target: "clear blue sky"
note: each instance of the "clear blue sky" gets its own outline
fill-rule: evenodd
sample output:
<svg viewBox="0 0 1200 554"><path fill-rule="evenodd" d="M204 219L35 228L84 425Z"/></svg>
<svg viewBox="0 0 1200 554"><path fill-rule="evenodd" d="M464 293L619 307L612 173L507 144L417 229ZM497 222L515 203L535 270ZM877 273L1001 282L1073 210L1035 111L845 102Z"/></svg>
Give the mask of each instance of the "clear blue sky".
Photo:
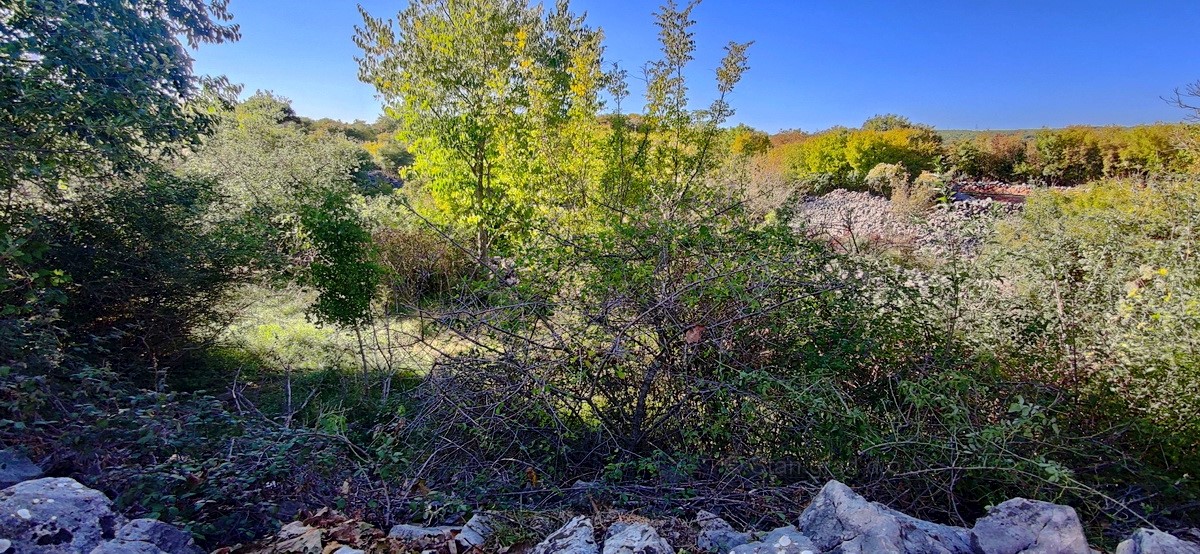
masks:
<svg viewBox="0 0 1200 554"><path fill-rule="evenodd" d="M756 41L750 52L750 70L732 100L738 112L734 119L769 131L790 128L816 130L839 124L854 126L875 113L894 112L943 129L1005 129L1082 124L1131 124L1181 120L1184 113L1160 100L1175 88L1200 79L1200 0L705 0L694 12L698 50L691 77L694 94L702 101L712 89L712 74L727 41ZM372 88L357 81L352 29L360 20L353 0L233 0L230 5L244 36L239 43L203 47L195 53L197 73L226 75L251 90L268 89L292 99L297 112L307 116L373 120L381 111ZM574 0L575 11L587 11L590 24L605 29L608 59L619 62L632 73L656 55L655 0ZM394 16L406 3L402 0L363 0L364 7L374 15Z"/></svg>

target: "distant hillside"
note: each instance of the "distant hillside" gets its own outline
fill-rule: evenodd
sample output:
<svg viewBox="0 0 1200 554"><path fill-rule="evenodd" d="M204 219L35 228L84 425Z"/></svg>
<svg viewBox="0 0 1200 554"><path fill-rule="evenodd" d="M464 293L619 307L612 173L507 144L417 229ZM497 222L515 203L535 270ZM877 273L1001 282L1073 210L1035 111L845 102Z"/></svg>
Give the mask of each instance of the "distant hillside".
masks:
<svg viewBox="0 0 1200 554"><path fill-rule="evenodd" d="M937 133L942 137L945 142L956 142L962 140L970 139L982 135L987 135L1002 134L1019 136L1025 139L1033 138L1041 129L1016 129L1014 130L937 130Z"/></svg>

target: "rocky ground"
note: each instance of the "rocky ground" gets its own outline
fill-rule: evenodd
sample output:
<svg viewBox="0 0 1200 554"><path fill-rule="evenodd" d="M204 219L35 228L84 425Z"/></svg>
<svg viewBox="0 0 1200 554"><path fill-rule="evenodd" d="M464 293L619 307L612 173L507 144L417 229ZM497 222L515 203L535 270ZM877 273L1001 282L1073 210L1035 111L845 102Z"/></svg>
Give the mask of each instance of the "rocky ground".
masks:
<svg viewBox="0 0 1200 554"><path fill-rule="evenodd" d="M795 227L810 235L830 241L843 251L859 251L872 248L898 248L940 257L955 253L967 256L975 256L995 221L1020 212L1020 203L1000 202L989 198L977 199L960 195L951 203L937 206L921 218L897 214L888 199L868 193L838 189L823 196L808 198L798 206Z"/></svg>
<svg viewBox="0 0 1200 554"><path fill-rule="evenodd" d="M750 554L1093 554L1078 517L1071 507L1016 498L994 507L971 528L947 526L919 520L862 497L840 482L830 480L791 525L771 530L738 530L715 514L699 511L686 532L660 533L665 525L634 516L575 516L535 545L505 544L500 530L510 521L503 513L478 512L463 526L395 525L387 533L365 522L327 510L286 525L275 535L249 545L237 545L216 550L221 554L378 554L407 553L438 554L527 552L533 554L673 554L677 551ZM197 554L201 551L185 531L154 519L127 520L115 511L109 498L69 478L42 478L40 469L17 451L0 450L0 505L0 554L38 553L143 554ZM1141 529L1119 545L1115 554L1200 554L1200 545L1157 530ZM593 521L603 521L603 533Z"/></svg>

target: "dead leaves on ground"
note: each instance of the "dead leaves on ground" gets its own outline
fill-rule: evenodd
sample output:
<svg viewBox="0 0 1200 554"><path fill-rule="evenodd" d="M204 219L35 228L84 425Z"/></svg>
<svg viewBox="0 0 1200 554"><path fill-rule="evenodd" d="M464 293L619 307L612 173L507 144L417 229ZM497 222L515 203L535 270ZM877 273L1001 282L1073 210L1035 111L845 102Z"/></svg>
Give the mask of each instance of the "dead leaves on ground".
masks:
<svg viewBox="0 0 1200 554"><path fill-rule="evenodd" d="M456 542L452 532L448 532L443 535L412 540L389 538L385 532L365 522L348 517L326 508L305 519L287 524L275 535L250 544L221 548L212 554L332 554L345 546L372 554L477 554L483 551L477 548L464 549Z"/></svg>

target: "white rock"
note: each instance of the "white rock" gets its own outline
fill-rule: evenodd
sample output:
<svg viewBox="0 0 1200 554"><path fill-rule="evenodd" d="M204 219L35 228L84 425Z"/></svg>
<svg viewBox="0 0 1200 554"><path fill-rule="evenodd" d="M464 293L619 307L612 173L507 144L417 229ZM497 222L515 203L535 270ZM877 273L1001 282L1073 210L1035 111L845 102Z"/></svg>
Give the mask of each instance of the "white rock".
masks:
<svg viewBox="0 0 1200 554"><path fill-rule="evenodd" d="M124 519L113 511L111 501L98 491L87 488L72 479L60 478L44 478L20 483L0 491L0 514L8 514L0 518L0 535L11 542L11 548L16 552L36 552L50 554L90 552L104 542L113 539L116 530L124 524ZM39 503L36 510L29 509L34 499L55 500Z"/></svg>
<svg viewBox="0 0 1200 554"><path fill-rule="evenodd" d="M800 554L817 552L817 548L810 539L802 534L793 526L786 526L774 530L768 533L762 540L741 545L731 550L730 554Z"/></svg>
<svg viewBox="0 0 1200 554"><path fill-rule="evenodd" d="M650 526L644 523L626 524L617 523L611 526L604 542L602 554L674 554L674 549Z"/></svg>
<svg viewBox="0 0 1200 554"><path fill-rule="evenodd" d="M599 554L600 550L595 540L594 527L589 517L577 516L533 548L529 554Z"/></svg>
<svg viewBox="0 0 1200 554"><path fill-rule="evenodd" d="M979 519L972 531L975 544L983 554L1088 554L1092 553L1074 508L1045 502L1014 498L992 508L985 517Z"/></svg>
<svg viewBox="0 0 1200 554"><path fill-rule="evenodd" d="M736 547L750 542L750 533L738 533L728 522L712 513L703 510L698 512L696 520L700 530L697 537L697 545L701 550L709 552L727 552Z"/></svg>
<svg viewBox="0 0 1200 554"><path fill-rule="evenodd" d="M34 464L22 452L12 449L0 449L0 489L5 488L29 480L40 478L42 474L42 470Z"/></svg>
<svg viewBox="0 0 1200 554"><path fill-rule="evenodd" d="M1139 529L1128 540L1121 542L1114 554L1200 554L1200 545L1182 540L1168 533L1146 529Z"/></svg>
<svg viewBox="0 0 1200 554"><path fill-rule="evenodd" d="M798 530L814 542L814 550L844 554L898 554L917 553L940 554L975 554L968 531L963 528L939 525L917 519L876 503L869 502L838 481L829 481L800 516Z"/></svg>

